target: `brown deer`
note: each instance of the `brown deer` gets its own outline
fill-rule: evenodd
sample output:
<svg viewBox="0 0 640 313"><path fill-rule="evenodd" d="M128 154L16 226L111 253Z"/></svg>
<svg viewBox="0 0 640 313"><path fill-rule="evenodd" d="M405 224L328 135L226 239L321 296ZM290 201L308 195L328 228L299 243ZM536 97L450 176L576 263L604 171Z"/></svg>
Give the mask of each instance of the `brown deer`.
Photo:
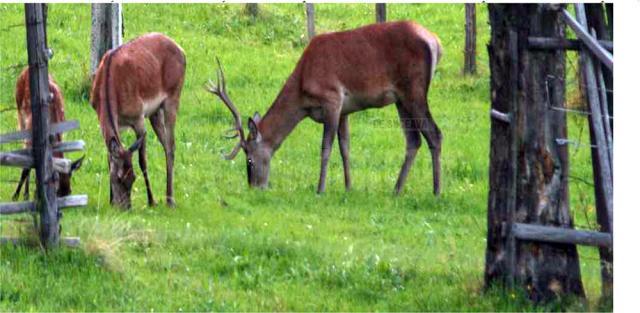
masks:
<svg viewBox="0 0 640 313"><path fill-rule="evenodd" d="M185 73L186 61L183 49L167 36L157 33L151 33L139 37L117 48L105 53L96 72L91 93L91 102L98 115L102 132L109 155L110 185L111 192L110 202L124 208L129 208L131 204L131 192L135 176L132 164L132 154L139 149L139 164L145 180L148 204L155 205L147 173L145 137L146 133L144 121L147 116L165 151L167 176L166 197L167 204L171 207L175 206L173 191L173 170L175 146L174 130ZM118 129L128 127L133 129L137 138L136 142L128 148L123 147Z"/></svg>
<svg viewBox="0 0 640 313"><path fill-rule="evenodd" d="M346 31L315 36L303 53L290 77L263 118L257 113L248 120L249 135L245 137L239 112L228 97L222 70L219 63L217 86L209 81L208 90L219 97L232 113L239 142L226 159L233 159L241 149L246 153L248 178L250 186L264 188L268 184L270 160L283 141L301 120L307 117L324 124L321 152L321 167L317 193L325 192L327 165L335 136L337 134L343 163L345 184L348 191L351 186L349 163L349 137L348 114L370 108L380 108L395 102L406 139L406 155L395 188L395 194L400 193L421 143L420 135L424 136L430 149L433 163L433 191L437 196L440 191L440 157L442 136L428 109L427 94L437 64L442 54L442 47L437 36L414 22L403 21L377 24Z"/></svg>
<svg viewBox="0 0 640 313"><path fill-rule="evenodd" d="M17 108L18 125L20 130L32 129L32 115L30 86L29 75L29 69L27 66L19 76L16 85L16 89L15 96ZM49 89L51 96L51 101L49 105L49 113L51 123L57 123L65 121L64 106L64 100L60 89L50 74L49 77ZM81 166L83 158L72 163L70 174L60 173L57 188L57 196L62 197L71 194L70 178L73 172ZM13 196L15 202L19 197L21 189L24 183L24 199L29 200L29 185L30 169L23 169L17 188ZM54 143L58 143L62 141L62 134L56 134ZM63 153L56 152L52 155L57 158L64 158ZM31 141L26 141L24 145L26 148L31 146Z"/></svg>

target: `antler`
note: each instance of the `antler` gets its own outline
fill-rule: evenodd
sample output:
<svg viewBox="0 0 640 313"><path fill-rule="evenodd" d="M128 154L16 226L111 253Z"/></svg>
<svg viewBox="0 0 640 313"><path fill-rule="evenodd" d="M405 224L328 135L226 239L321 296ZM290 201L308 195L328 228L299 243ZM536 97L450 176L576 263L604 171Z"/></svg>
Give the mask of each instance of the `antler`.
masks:
<svg viewBox="0 0 640 313"><path fill-rule="evenodd" d="M230 160L236 156L240 149L245 147L245 138L242 125L241 117L238 111L226 93L226 85L223 71L219 60L216 56L216 61L218 65L218 68L216 72L217 80L216 84L209 80L206 88L209 92L219 97L231 112L235 122L235 126L229 131L235 131L235 134L230 136L224 136L227 138L231 139L239 136L239 142L229 154L225 155L225 159Z"/></svg>

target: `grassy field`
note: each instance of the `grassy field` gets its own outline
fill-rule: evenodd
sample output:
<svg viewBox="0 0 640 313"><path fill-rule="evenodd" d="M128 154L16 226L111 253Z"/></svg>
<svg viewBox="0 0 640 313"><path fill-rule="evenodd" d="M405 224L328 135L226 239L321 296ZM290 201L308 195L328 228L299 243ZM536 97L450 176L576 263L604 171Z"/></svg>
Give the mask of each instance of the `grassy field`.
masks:
<svg viewBox="0 0 640 313"><path fill-rule="evenodd" d="M345 193L338 149L334 149L329 169L327 194L315 195L320 156L321 125L304 120L284 143L272 161L270 190L258 191L248 189L243 155L231 163L221 158L220 151L230 149L234 143L219 137L232 123L227 109L201 87L214 73L214 56L219 56L225 67L230 95L245 117L256 111L264 113L293 68L307 41L303 5L261 5L258 19L246 16L241 5L155 5L125 4L125 40L157 30L175 39L186 51L188 68L177 125L176 180L177 209L146 206L145 186L140 174L134 186L132 211L124 212L110 206L106 154L96 115L88 101L90 6L53 4L49 8L48 41L55 53L49 69L65 94L67 119L78 119L83 127L68 134L67 139L83 139L87 144L85 165L73 178L74 194L89 194L89 207L65 211L61 229L64 236L80 236L83 242L79 249L62 248L47 254L34 247L0 247L0 311L264 311L509 311L561 309L556 305L532 308L519 292L482 291L486 228L489 140L489 73L486 46L489 34L486 5L478 5L479 75L462 78L464 31L464 5L388 5L388 19L412 19L440 35L445 53L430 92L431 111L443 134L443 195L436 199L431 193L431 161L424 144L401 197L393 197L392 190L404 156L404 141L394 106L357 113L351 117L353 191ZM16 129L13 93L16 77L27 62L23 5L0 3L0 133ZM373 5L316 5L317 32L345 30L374 21ZM589 303L568 302L561 307L570 310L612 309L597 307L600 284L596 249L580 248L582 274ZM571 209L579 228L595 228L592 189L588 184L571 181ZM164 153L154 134L148 132L150 173L156 199L163 199L165 178ZM4 236L30 236L31 217L1 217L0 233ZM572 176L591 179L589 151L571 148ZM20 170L2 168L0 175L0 200L10 200ZM586 139L589 131L583 119L570 118L570 137ZM133 135L128 133L124 141L132 142Z"/></svg>

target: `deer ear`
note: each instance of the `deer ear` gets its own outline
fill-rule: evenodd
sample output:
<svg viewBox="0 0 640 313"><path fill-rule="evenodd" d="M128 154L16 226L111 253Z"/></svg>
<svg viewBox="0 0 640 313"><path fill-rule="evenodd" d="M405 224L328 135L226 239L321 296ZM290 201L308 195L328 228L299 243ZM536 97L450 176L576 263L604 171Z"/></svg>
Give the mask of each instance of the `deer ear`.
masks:
<svg viewBox="0 0 640 313"><path fill-rule="evenodd" d="M145 139L145 136L143 135L134 142L128 149L129 152L132 153L139 149L142 145Z"/></svg>
<svg viewBox="0 0 640 313"><path fill-rule="evenodd" d="M261 117L259 113L256 111L253 116L252 118L256 124L260 122L261 121Z"/></svg>
<svg viewBox="0 0 640 313"><path fill-rule="evenodd" d="M250 133L250 138L255 138L257 142L261 140L261 135L258 129L257 124L258 122L253 119L255 118L249 118L248 123L248 125Z"/></svg>
<svg viewBox="0 0 640 313"><path fill-rule="evenodd" d="M81 158L73 162L72 162L71 166L70 175L76 170L80 168L82 165L84 158L85 160L85 156L84 154Z"/></svg>

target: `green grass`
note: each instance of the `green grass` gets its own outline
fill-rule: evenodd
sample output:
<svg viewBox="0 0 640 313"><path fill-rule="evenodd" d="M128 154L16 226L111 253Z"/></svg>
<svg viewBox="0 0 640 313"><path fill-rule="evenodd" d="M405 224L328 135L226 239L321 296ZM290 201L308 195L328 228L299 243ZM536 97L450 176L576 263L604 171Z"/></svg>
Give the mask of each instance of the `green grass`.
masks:
<svg viewBox="0 0 640 313"><path fill-rule="evenodd" d="M431 111L443 133L443 195L436 199L431 193L431 163L426 146L421 150L401 196L392 197L392 189L404 156L404 140L394 107L357 113L351 119L353 192L345 192L337 147L330 161L327 194L316 196L321 126L309 120L302 122L285 142L272 161L270 190L258 191L248 189L243 156L232 162L221 159L220 152L231 148L233 143L219 136L232 124L227 109L201 87L214 73L214 56L219 56L225 67L230 95L245 117L256 111L265 112L293 68L306 43L304 10L301 4L260 5L261 15L255 20L244 15L241 5L124 5L126 41L146 32L160 31L175 39L186 51L188 67L177 126L176 179L177 208L147 207L143 181L139 176L133 194L133 209L127 213L109 206L106 153L97 118L87 99L89 56L90 6L53 4L49 9L48 40L55 53L49 69L64 92L67 118L79 120L83 128L69 133L66 139L84 139L87 145L85 165L73 178L74 194L89 194L89 206L64 212L62 234L82 237L81 249L64 248L45 254L35 247L0 247L0 311L202 311L285 310L294 311L452 311L596 310L600 285L596 249L580 248L582 273L589 303L572 302L533 308L519 292L482 291L486 228L489 140L489 68L485 46L489 36L485 4L478 7L479 74L475 77L462 77L464 30L464 5L389 4L388 19L412 19L440 35L445 53L430 92ZM0 109L14 108L13 91L18 73L27 62L23 5L0 4ZM316 6L317 32L350 29L374 21L373 5L321 5ZM571 202L577 225L594 229L593 187L571 181ZM164 199L164 155L155 135L149 132L150 175L156 199ZM29 236L30 217L1 217L0 234ZM591 179L588 149L571 149L572 176ZM20 171L2 168L0 175L0 199L9 200ZM570 137L586 139L589 131L583 118L571 118ZM0 112L0 133L15 130L15 110ZM373 118L385 120L384 127L368 124ZM124 141L131 142L134 135L128 133Z"/></svg>

